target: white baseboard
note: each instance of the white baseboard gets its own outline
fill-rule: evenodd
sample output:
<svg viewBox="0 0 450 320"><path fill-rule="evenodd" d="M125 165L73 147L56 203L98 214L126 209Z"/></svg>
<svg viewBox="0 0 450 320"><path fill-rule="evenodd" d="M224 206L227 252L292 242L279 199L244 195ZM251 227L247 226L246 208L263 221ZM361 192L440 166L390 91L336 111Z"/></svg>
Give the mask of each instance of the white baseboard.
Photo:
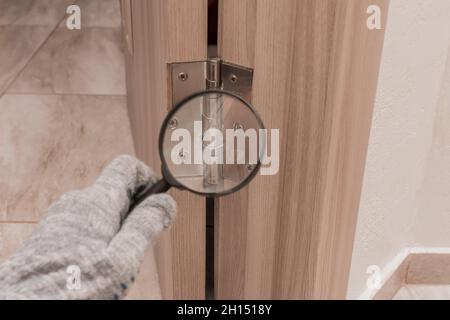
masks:
<svg viewBox="0 0 450 320"><path fill-rule="evenodd" d="M411 247L403 250L381 270L381 289L367 289L359 296L358 300L368 300L389 297L393 292L397 290L406 282L408 271L408 266L415 257L421 256L423 260L423 255L429 255L430 259L436 255L448 255L450 260L450 247ZM430 273L434 272L430 269Z"/></svg>

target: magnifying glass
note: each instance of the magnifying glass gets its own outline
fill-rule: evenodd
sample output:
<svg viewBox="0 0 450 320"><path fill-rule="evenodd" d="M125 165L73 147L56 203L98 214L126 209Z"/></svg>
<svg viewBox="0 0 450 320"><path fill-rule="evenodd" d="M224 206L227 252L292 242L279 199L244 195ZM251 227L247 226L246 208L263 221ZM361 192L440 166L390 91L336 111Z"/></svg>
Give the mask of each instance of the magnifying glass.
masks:
<svg viewBox="0 0 450 320"><path fill-rule="evenodd" d="M162 164L162 170L163 178L156 183L137 192L133 200L132 209L151 195L168 191L172 187L189 191L207 197L217 197L227 195L239 190L248 184L256 175L261 165L261 160L266 145L263 122L253 107L242 98L232 93L222 90L206 90L194 94L179 102L167 115L160 130L159 141L159 152Z"/></svg>

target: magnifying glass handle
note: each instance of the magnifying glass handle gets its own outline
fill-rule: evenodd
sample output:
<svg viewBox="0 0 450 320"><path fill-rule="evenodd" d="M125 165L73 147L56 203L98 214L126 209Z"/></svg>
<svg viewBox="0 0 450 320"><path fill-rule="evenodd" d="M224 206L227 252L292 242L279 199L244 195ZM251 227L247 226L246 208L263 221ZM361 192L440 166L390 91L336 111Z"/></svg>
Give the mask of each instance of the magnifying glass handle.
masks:
<svg viewBox="0 0 450 320"><path fill-rule="evenodd" d="M142 191L138 191L134 197L129 211L131 211L137 206L145 200L145 199L154 194L158 194L167 192L171 187L171 185L167 183L167 182L164 178L152 185L146 186Z"/></svg>

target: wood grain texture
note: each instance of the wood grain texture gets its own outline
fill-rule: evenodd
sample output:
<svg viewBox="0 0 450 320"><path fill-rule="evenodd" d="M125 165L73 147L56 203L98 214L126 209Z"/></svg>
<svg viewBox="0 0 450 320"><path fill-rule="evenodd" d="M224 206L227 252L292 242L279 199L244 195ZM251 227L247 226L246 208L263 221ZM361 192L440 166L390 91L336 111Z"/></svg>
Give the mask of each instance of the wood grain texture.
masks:
<svg viewBox="0 0 450 320"><path fill-rule="evenodd" d="M261 115L267 127L280 129L280 172L274 176L259 177L245 190L238 194L217 201L216 224L216 296L220 299L235 298L332 299L345 298L365 161L384 35L384 30L369 31L366 26L367 6L377 4L382 8L383 27L386 23L388 0L255 0L249 1L221 0L222 19L219 27L220 53L223 59L254 68L253 103Z"/></svg>
<svg viewBox="0 0 450 320"><path fill-rule="evenodd" d="M218 38L218 49L221 57L225 57L231 61L235 61L245 66L250 67L254 67L254 60L256 17L255 13L257 0L252 0L240 1L236 0L226 1L219 1L219 28L226 26L226 32L219 31Z"/></svg>
<svg viewBox="0 0 450 320"><path fill-rule="evenodd" d="M183 61L194 61L206 59L207 49L207 0L192 0L188 1L178 0L131 0L133 55L127 54L127 75L128 107L137 156L159 172L160 164L157 141L160 126L170 106L168 63ZM155 250L163 298L174 299L204 299L205 259L205 208L204 199L185 192L173 190L171 194L175 197L178 205L178 216L170 231L163 235L157 244Z"/></svg>
<svg viewBox="0 0 450 320"><path fill-rule="evenodd" d="M443 285L450 285L450 254L444 253L417 253L409 255L410 261L405 279L406 284Z"/></svg>
<svg viewBox="0 0 450 320"><path fill-rule="evenodd" d="M133 49L132 28L133 30L132 23L131 0L120 0L121 15L121 19L123 35L124 37L128 52L131 56L133 53Z"/></svg>

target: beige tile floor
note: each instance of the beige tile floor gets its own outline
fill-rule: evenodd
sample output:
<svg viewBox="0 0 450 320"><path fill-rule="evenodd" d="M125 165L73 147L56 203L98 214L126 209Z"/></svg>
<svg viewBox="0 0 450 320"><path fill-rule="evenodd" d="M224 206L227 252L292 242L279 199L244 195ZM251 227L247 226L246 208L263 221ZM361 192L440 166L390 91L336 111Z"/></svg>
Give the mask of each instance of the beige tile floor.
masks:
<svg viewBox="0 0 450 320"><path fill-rule="evenodd" d="M0 26L0 42L1 46L0 55L0 95L2 95L15 78L19 72L23 69L34 53L42 44L46 39L52 30L52 27L43 27L37 26L33 27L19 26Z"/></svg>
<svg viewBox="0 0 450 320"><path fill-rule="evenodd" d="M11 93L25 92L30 93L85 94L108 95L126 95L125 82L125 71L124 64L114 63L124 58L121 43L121 28L110 28L86 27L79 30L69 30L64 27L58 27L7 91Z"/></svg>
<svg viewBox="0 0 450 320"><path fill-rule="evenodd" d="M64 14L66 7L74 2L73 0L2 0L0 3L0 25L27 26L55 26L60 22L62 17Z"/></svg>
<svg viewBox="0 0 450 320"><path fill-rule="evenodd" d="M81 188L91 183L106 164L119 154L134 154L126 106L125 75L123 49L121 38L119 0L80 0L75 2L81 7L82 28L79 32L65 29L65 9L74 1L60 0L0 0L0 237L0 263L28 238L51 202L66 191ZM150 247L143 266L129 297L137 299L156 299L161 297L152 250Z"/></svg>

